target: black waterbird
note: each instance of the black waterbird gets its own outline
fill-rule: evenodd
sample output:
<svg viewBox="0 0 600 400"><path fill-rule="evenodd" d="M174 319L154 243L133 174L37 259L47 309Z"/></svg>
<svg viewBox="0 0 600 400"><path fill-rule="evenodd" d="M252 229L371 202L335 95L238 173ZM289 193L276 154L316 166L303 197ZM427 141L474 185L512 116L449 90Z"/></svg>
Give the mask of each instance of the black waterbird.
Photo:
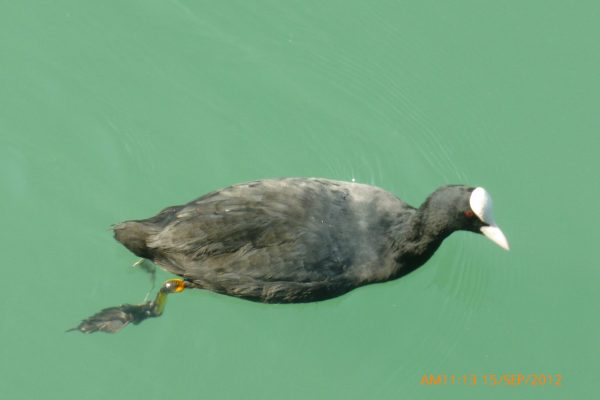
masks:
<svg viewBox="0 0 600 400"><path fill-rule="evenodd" d="M422 266L453 231L462 230L481 233L504 249L509 248L506 238L493 220L491 199L485 189L456 185L444 186L432 193L419 208L414 208L383 189L363 184L312 178L286 178L262 180L235 185L205 195L184 205L168 207L150 219L127 221L114 226L115 238L136 255L153 262L182 279L169 279L163 284L154 300L137 305L126 304L105 309L82 321L74 330L89 333L98 331L116 332L131 322L136 324L150 317L161 316L168 295L189 288L205 289L228 295L266 303L294 303L318 301L338 296L363 285L396 279Z"/></svg>

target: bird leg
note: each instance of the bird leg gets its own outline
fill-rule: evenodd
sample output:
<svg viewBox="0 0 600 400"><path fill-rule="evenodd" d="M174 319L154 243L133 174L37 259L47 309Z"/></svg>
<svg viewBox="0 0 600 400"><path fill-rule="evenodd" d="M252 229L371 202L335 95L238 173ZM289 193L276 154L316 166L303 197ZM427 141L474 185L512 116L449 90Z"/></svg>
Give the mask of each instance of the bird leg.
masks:
<svg viewBox="0 0 600 400"><path fill-rule="evenodd" d="M150 294L154 288L156 283L156 267L154 264L143 258L142 257L131 266L134 268L139 268L150 275L151 284L150 288L146 294L144 301L147 301Z"/></svg>
<svg viewBox="0 0 600 400"><path fill-rule="evenodd" d="M163 283L154 300L137 305L127 304L115 307L106 308L84 320L77 327L67 330L71 331L77 330L83 333L91 333L99 331L110 333L115 333L119 331L130 323L137 324L148 318L159 317L164 311L168 294L173 293L180 293L188 286L188 282L181 279L170 279Z"/></svg>

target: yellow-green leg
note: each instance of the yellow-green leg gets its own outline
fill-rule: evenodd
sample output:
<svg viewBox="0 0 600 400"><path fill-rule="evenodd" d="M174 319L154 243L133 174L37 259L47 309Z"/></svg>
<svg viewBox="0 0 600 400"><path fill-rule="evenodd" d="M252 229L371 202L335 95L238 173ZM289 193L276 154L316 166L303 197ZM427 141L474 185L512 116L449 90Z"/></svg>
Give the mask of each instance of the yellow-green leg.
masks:
<svg viewBox="0 0 600 400"><path fill-rule="evenodd" d="M166 305L167 295L171 293L179 293L186 289L186 281L179 279L171 279L164 282L157 295L154 301L150 302L152 309L152 317L157 317L161 315L164 311Z"/></svg>
<svg viewBox="0 0 600 400"><path fill-rule="evenodd" d="M82 321L78 326L68 331L77 330L84 333L102 332L115 333L119 331L130 323L137 324L148 318L157 317L163 314L168 294L173 293L180 293L188 286L188 282L181 279L170 279L163 283L154 300L143 303L138 305L124 304L120 306L107 308Z"/></svg>

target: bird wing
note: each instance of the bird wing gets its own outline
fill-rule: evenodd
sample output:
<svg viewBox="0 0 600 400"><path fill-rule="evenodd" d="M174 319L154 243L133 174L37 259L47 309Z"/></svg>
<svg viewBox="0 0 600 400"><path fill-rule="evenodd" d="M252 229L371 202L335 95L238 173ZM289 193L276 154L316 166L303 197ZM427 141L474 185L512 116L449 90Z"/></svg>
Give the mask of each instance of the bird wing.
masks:
<svg viewBox="0 0 600 400"><path fill-rule="evenodd" d="M240 275L254 279L305 282L320 280L343 273L345 266L350 265L353 252L351 239L342 236L353 230L344 228L344 214L348 213L347 190L328 181L306 181L275 180L253 182L234 186L203 196L174 211L176 217L148 240L148 246L153 249L156 258L174 272L195 279L210 279L211 275Z"/></svg>

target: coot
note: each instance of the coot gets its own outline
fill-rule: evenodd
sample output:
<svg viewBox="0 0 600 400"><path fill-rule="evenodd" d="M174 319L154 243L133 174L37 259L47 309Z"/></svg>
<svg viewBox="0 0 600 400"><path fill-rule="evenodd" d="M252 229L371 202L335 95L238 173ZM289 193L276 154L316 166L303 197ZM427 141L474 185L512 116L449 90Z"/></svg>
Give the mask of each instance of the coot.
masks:
<svg viewBox="0 0 600 400"><path fill-rule="evenodd" d="M223 294L266 303L290 303L311 302L332 298L364 285L396 279L418 268L428 260L448 235L459 229L483 234L505 250L509 248L506 238L493 219L491 198L484 188L456 185L444 186L432 193L419 208L414 208L383 189L364 184L313 178L285 178L255 181L231 186L205 195L184 205L168 207L150 219L127 221L114 226L115 238L137 256L150 260L182 279L170 279L163 284L154 300L137 305L126 304L105 309L81 322L74 330L89 333L98 331L116 332L131 322L136 324L150 317L160 316L164 308L167 294L182 291L186 288L206 289Z"/></svg>

